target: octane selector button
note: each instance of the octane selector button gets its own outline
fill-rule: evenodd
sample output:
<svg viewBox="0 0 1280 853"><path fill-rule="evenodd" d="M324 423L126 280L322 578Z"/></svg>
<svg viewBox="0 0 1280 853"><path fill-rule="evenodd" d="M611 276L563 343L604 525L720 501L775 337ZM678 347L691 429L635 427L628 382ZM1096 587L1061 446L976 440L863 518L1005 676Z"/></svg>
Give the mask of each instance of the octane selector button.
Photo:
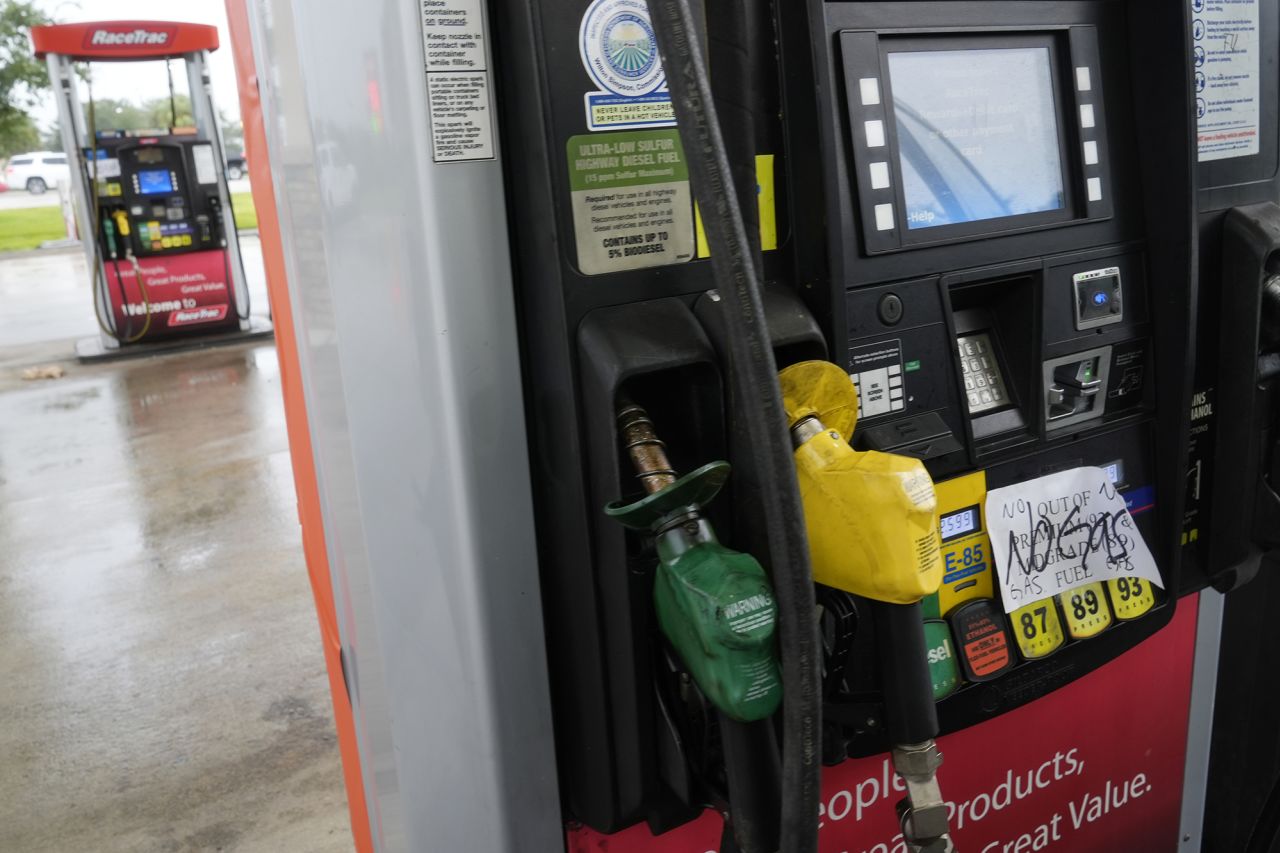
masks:
<svg viewBox="0 0 1280 853"><path fill-rule="evenodd" d="M1004 616L994 599L976 599L957 608L948 617L958 648L961 666L966 680L973 682L989 681L1003 675L1014 663Z"/></svg>

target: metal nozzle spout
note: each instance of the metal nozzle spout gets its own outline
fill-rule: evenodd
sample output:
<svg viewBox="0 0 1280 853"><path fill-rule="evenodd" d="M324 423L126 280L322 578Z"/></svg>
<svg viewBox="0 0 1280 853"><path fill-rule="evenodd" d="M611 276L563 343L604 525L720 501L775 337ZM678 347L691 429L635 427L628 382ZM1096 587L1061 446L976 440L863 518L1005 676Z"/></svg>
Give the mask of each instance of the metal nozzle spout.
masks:
<svg viewBox="0 0 1280 853"><path fill-rule="evenodd" d="M652 422L643 408L628 401L622 401L619 407L617 422L623 442L646 492L650 494L660 491L676 481L676 473L667 459L665 445L657 436Z"/></svg>
<svg viewBox="0 0 1280 853"><path fill-rule="evenodd" d="M825 431L825 427L816 415L809 415L802 418L790 427L790 433L794 449L798 448L815 436Z"/></svg>

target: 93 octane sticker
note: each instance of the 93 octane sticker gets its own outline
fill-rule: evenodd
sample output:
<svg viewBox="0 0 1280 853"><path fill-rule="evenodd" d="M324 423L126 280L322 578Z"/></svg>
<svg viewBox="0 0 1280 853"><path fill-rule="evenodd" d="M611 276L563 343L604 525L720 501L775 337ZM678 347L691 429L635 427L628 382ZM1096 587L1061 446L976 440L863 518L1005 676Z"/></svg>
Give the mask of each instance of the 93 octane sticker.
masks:
<svg viewBox="0 0 1280 853"><path fill-rule="evenodd" d="M1154 606L1155 600L1151 584L1141 578L1131 577L1107 581L1111 602L1117 619L1128 620L1142 616Z"/></svg>

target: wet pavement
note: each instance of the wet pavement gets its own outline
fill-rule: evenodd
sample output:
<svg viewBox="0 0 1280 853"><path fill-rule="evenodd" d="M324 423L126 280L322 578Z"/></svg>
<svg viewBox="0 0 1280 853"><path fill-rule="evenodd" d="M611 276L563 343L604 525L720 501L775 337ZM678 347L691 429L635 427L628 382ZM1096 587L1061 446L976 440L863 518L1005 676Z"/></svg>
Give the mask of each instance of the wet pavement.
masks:
<svg viewBox="0 0 1280 853"><path fill-rule="evenodd" d="M0 258L0 552L0 851L349 851L352 845L319 633L303 561L274 347L261 343L87 366L70 361L72 338L84 332L88 287L55 272L74 267L79 255L23 261L21 275ZM61 380L21 381L20 368L57 361L67 372ZM55 270L36 282L27 272Z"/></svg>

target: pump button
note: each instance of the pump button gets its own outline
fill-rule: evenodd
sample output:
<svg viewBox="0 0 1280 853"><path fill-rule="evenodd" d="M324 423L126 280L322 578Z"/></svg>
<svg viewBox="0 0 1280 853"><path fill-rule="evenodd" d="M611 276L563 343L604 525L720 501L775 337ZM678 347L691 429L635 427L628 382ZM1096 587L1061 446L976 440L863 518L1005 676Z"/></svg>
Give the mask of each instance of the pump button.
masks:
<svg viewBox="0 0 1280 853"><path fill-rule="evenodd" d="M1013 665L1014 660L1008 636L1004 615L994 599L976 599L962 605L953 611L948 618L960 652L960 663L966 679L972 682L980 682L992 680L1007 672Z"/></svg>
<svg viewBox="0 0 1280 853"><path fill-rule="evenodd" d="M1122 621L1136 619L1151 610L1155 603L1154 594L1150 583L1138 577L1125 577L1107 581L1108 592L1116 618Z"/></svg>
<svg viewBox="0 0 1280 853"><path fill-rule="evenodd" d="M941 700L956 690L961 680L959 669L949 627L945 621L938 619L930 619L923 622L927 652L927 658L931 677L934 699Z"/></svg>
<svg viewBox="0 0 1280 853"><path fill-rule="evenodd" d="M888 293L881 297L878 304L878 314L881 321L887 325L895 325L903 318L903 304L900 298L896 294Z"/></svg>
<svg viewBox="0 0 1280 853"><path fill-rule="evenodd" d="M1112 617L1102 582L1094 582L1060 594L1058 598L1063 608L1068 633L1073 640L1087 639L1097 635L1111 625Z"/></svg>
<svg viewBox="0 0 1280 853"><path fill-rule="evenodd" d="M1013 622L1013 632L1023 657L1029 660L1043 658L1060 648L1066 641L1056 605L1051 598L1026 605L1009 614Z"/></svg>

